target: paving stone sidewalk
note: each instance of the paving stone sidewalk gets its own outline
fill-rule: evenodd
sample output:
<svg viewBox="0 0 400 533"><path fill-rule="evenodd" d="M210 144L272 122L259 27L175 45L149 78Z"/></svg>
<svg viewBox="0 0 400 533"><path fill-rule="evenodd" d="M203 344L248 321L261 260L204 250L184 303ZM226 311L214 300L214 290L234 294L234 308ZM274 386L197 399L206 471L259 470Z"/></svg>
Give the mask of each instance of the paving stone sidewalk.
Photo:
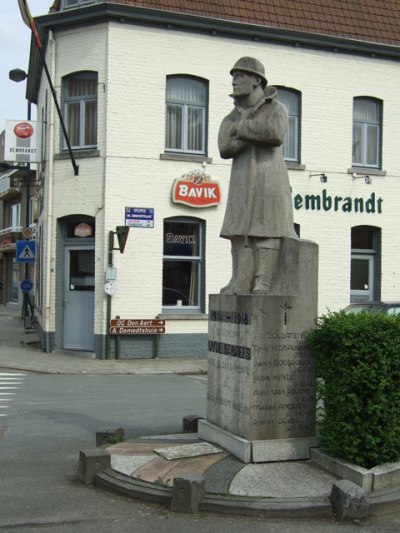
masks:
<svg viewBox="0 0 400 533"><path fill-rule="evenodd" d="M95 359L93 354L74 352L62 352L46 353L41 350L37 333L34 329L25 329L19 308L0 306L0 368L14 369L20 371L54 374L154 374L201 374L207 372L207 359L187 357L177 358L161 358L157 359L139 358L135 359L105 360Z"/></svg>

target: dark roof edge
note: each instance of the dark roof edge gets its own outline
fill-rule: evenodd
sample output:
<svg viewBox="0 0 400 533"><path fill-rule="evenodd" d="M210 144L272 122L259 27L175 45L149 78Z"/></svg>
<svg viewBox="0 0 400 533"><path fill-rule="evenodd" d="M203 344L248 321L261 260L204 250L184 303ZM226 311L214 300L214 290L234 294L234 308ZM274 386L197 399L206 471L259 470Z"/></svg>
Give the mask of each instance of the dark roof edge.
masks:
<svg viewBox="0 0 400 533"><path fill-rule="evenodd" d="M257 25L228 20L205 17L176 12L106 3L60 12L34 18L37 22L43 45L47 45L48 30L58 28L91 24L113 20L123 23L138 24L165 28L173 30L190 30L225 37L267 42L284 45L327 50L337 52L400 61L400 46L397 46L318 34ZM27 91L27 96L32 102L36 102L37 98L38 81L41 71L40 61L35 47L31 45L29 72L34 79L28 80Z"/></svg>

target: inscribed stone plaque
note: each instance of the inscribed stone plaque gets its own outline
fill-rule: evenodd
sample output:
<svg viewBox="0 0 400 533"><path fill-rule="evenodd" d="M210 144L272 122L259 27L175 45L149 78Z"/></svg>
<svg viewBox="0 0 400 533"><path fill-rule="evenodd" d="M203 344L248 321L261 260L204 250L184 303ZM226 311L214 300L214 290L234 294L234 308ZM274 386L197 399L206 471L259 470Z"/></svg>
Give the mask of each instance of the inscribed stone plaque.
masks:
<svg viewBox="0 0 400 533"><path fill-rule="evenodd" d="M304 342L304 332L314 326L317 313L316 283L317 257L313 264L309 255L309 262L304 262L298 296L272 295L210 295L208 349L209 353L208 402L207 421L238 436L252 441L270 439L291 439L315 436L316 382L314 356ZM304 245L309 249L313 250L312 245Z"/></svg>

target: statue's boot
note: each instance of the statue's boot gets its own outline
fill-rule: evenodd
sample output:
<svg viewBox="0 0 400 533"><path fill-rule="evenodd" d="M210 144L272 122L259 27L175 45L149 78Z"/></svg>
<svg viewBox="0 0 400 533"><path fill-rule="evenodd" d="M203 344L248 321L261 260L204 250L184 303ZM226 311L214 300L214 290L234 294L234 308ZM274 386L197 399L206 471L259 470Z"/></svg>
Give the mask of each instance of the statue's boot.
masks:
<svg viewBox="0 0 400 533"><path fill-rule="evenodd" d="M237 239L233 238L231 240L232 269L232 276L230 282L220 290L220 294L235 294L236 280L237 279L239 259L238 252L238 246Z"/></svg>
<svg viewBox="0 0 400 533"><path fill-rule="evenodd" d="M257 247L255 251L256 261L255 277L253 289L253 294L262 294L270 292L272 286L273 280L278 265L280 250L278 249Z"/></svg>
<svg viewBox="0 0 400 533"><path fill-rule="evenodd" d="M236 237L231 239L232 267L232 277L229 283L220 290L220 294L250 294L252 285L254 266L253 251L247 240L242 237Z"/></svg>

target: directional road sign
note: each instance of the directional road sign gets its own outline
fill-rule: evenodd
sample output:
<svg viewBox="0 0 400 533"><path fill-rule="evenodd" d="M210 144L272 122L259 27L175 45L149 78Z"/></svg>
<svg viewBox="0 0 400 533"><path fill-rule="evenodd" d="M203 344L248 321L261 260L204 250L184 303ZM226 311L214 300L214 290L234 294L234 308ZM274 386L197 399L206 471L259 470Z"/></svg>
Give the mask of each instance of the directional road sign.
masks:
<svg viewBox="0 0 400 533"><path fill-rule="evenodd" d="M110 326L110 335L152 335L165 333L165 327L118 327Z"/></svg>
<svg viewBox="0 0 400 533"><path fill-rule="evenodd" d="M114 319L110 321L110 335L152 335L165 333L165 320L151 319Z"/></svg>

